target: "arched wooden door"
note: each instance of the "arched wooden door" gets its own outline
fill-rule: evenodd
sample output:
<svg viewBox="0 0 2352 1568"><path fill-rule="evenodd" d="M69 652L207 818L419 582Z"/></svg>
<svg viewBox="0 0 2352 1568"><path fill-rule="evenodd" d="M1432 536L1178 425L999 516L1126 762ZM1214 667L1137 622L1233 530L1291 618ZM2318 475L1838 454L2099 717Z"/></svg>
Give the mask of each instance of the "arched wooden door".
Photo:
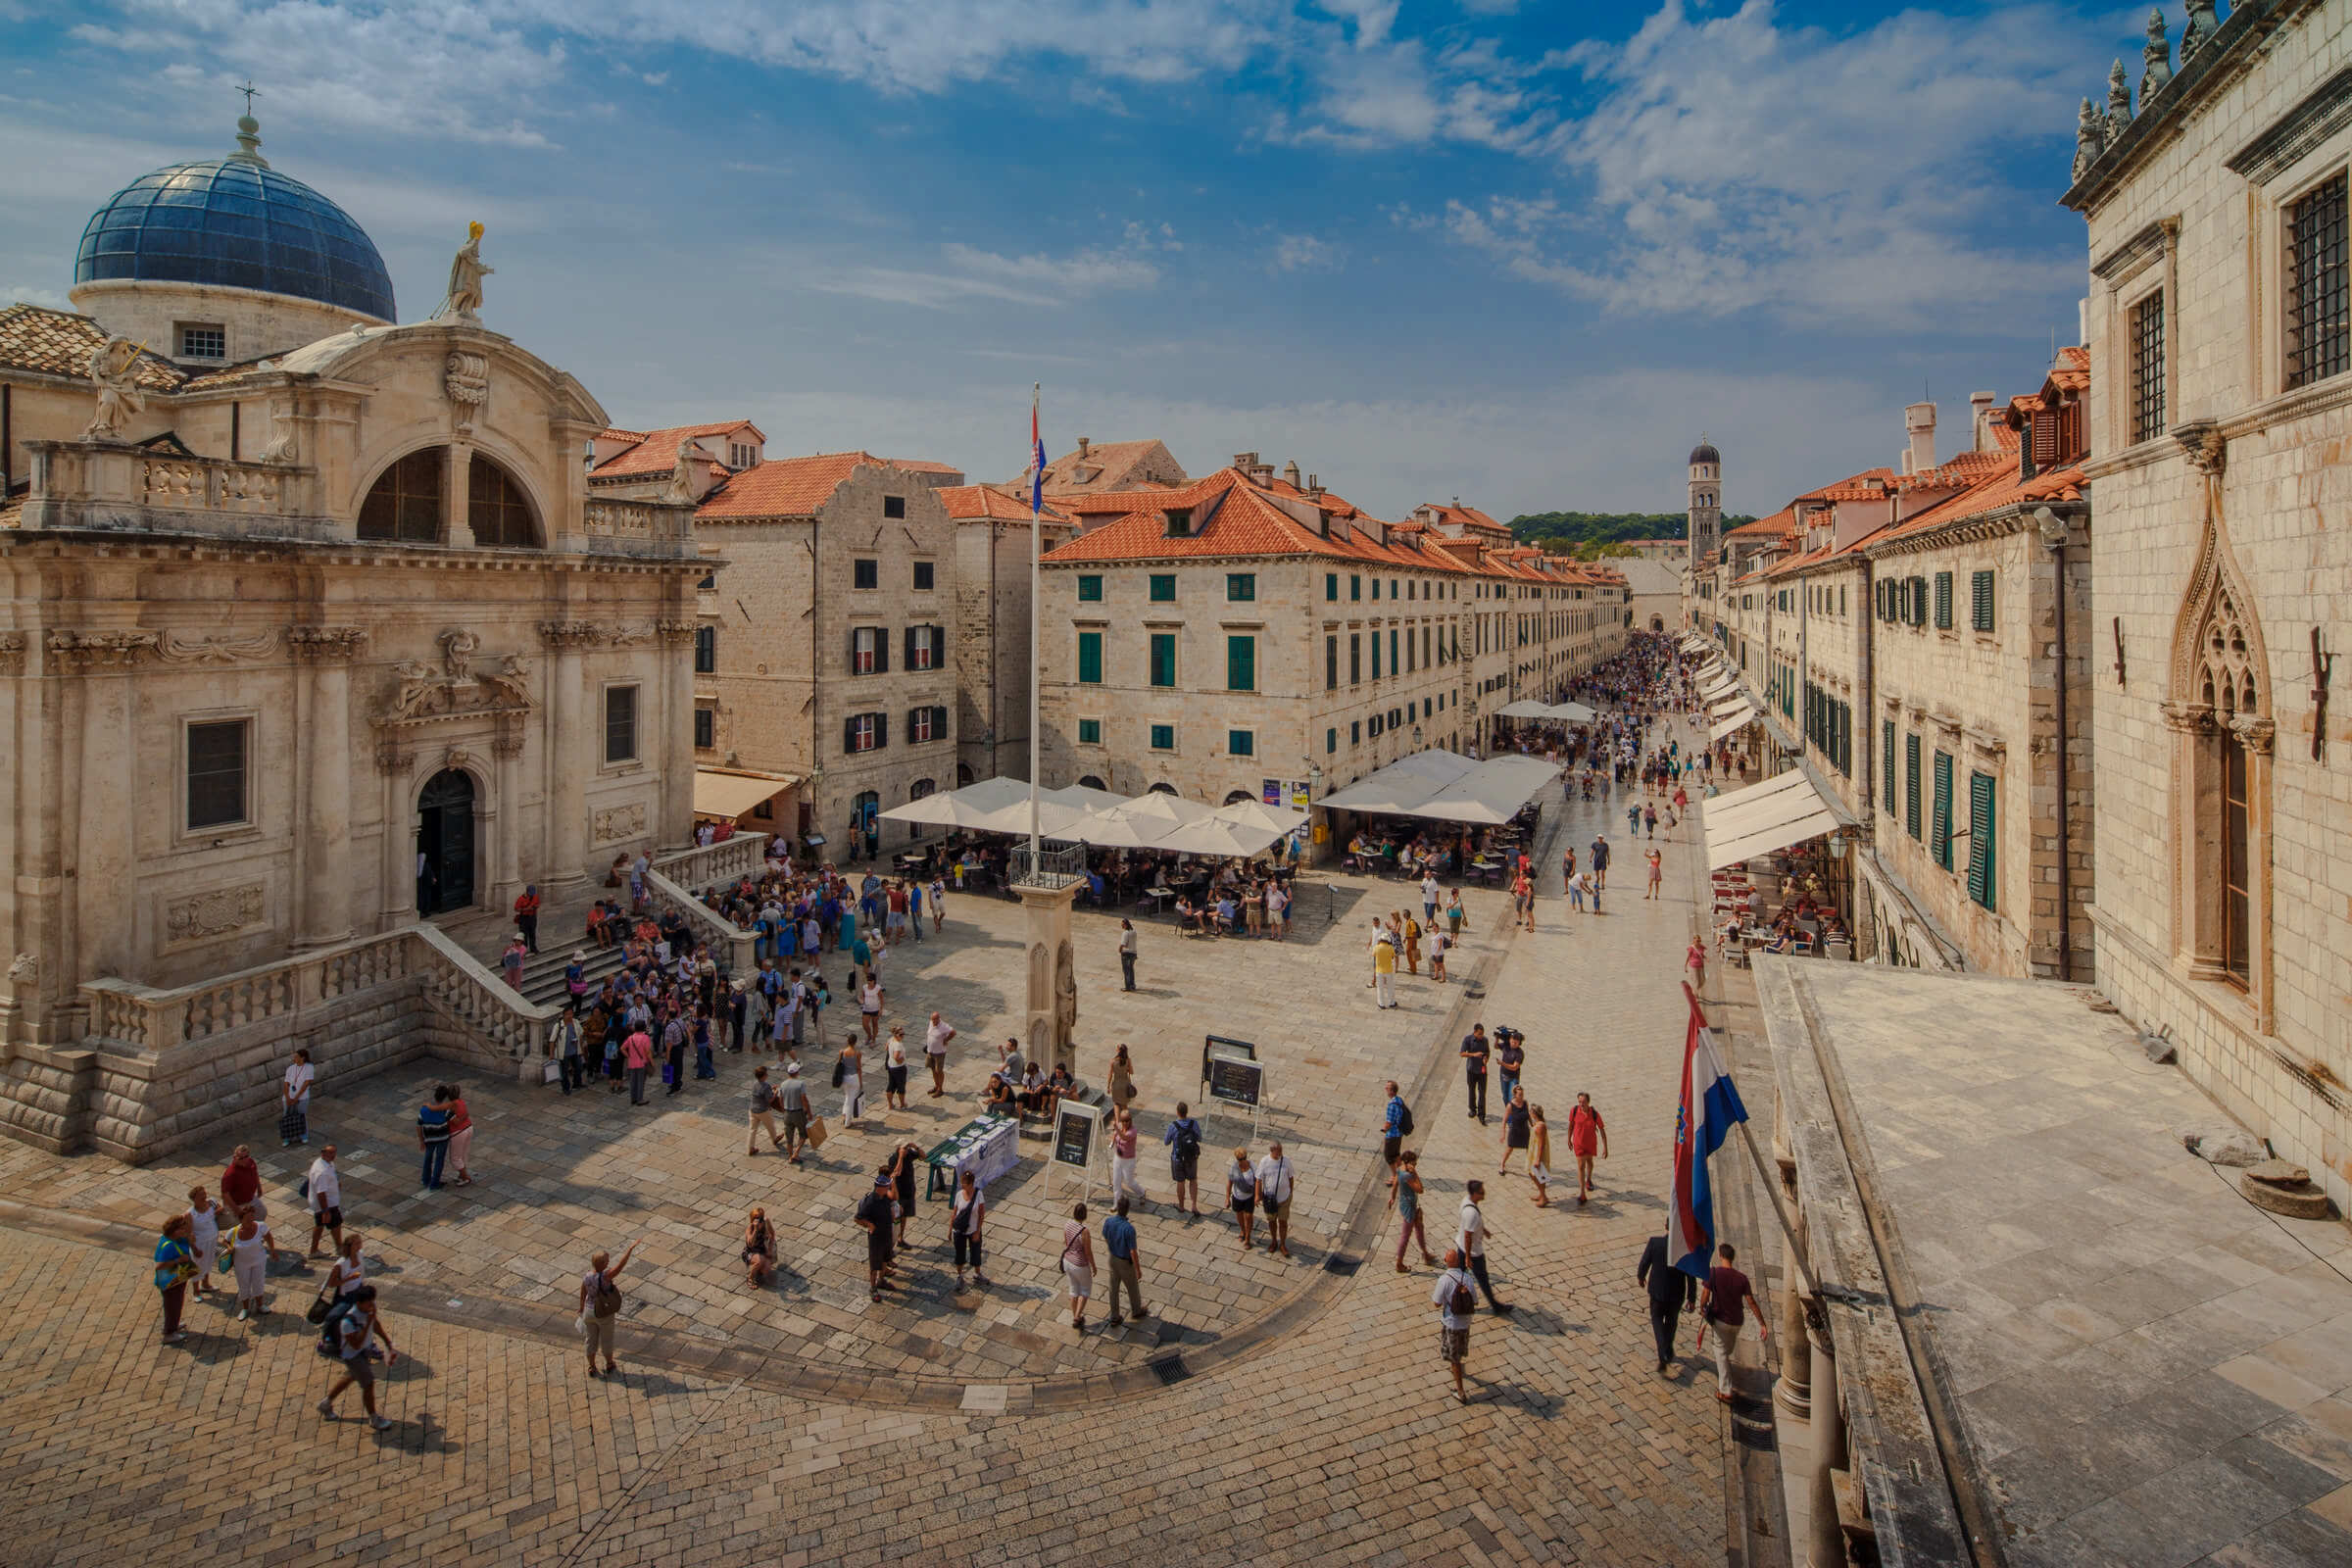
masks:
<svg viewBox="0 0 2352 1568"><path fill-rule="evenodd" d="M419 797L417 835L418 858L417 907L426 916L473 905L475 888L475 789L470 775L460 769L445 769L427 781Z"/></svg>

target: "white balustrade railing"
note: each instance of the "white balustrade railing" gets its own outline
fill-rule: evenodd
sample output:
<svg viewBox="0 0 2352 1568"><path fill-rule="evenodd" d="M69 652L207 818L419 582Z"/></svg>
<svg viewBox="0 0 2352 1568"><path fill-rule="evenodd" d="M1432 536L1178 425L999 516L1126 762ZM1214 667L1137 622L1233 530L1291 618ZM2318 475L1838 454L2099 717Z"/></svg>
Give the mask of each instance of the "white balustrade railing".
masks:
<svg viewBox="0 0 2352 1568"><path fill-rule="evenodd" d="M692 848L656 858L655 867L680 886L699 891L750 874L756 876L762 870L768 835L758 833L739 833L731 838L709 846Z"/></svg>

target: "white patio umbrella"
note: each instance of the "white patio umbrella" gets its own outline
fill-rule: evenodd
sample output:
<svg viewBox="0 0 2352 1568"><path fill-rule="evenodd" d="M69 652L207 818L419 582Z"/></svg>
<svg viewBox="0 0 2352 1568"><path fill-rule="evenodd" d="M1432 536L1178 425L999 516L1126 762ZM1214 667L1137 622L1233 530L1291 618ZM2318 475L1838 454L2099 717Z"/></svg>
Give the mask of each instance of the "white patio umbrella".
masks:
<svg viewBox="0 0 2352 1568"><path fill-rule="evenodd" d="M1026 804L1027 786L1023 781L999 776L949 792L935 794L884 810L879 815L888 820L964 828L980 826L982 819L1016 803Z"/></svg>
<svg viewBox="0 0 2352 1568"><path fill-rule="evenodd" d="M1250 827L1269 829L1279 833L1292 831L1306 819L1306 813L1267 805L1255 800L1244 800L1218 808L1211 814L1219 820Z"/></svg>
<svg viewBox="0 0 2352 1568"><path fill-rule="evenodd" d="M1269 846L1287 830L1224 819L1213 815L1175 827L1152 847L1158 849L1220 857L1247 857L1255 855Z"/></svg>
<svg viewBox="0 0 2352 1568"><path fill-rule="evenodd" d="M1130 816L1179 823L1193 822L1213 814L1214 808L1165 792L1148 792L1112 808Z"/></svg>
<svg viewBox="0 0 2352 1568"><path fill-rule="evenodd" d="M1071 839L1096 847L1170 849L1165 837L1183 825L1167 818L1141 816L1128 812L1122 808L1113 808L1079 814L1053 836Z"/></svg>

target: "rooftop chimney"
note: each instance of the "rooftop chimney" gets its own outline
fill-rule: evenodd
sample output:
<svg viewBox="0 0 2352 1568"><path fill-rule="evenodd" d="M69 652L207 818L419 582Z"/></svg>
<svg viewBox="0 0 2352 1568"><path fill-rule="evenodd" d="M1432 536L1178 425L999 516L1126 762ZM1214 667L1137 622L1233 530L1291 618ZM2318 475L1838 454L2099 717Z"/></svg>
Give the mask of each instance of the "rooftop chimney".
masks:
<svg viewBox="0 0 2352 1568"><path fill-rule="evenodd" d="M1088 454L1090 446L1090 438L1081 434L1077 439L1077 445L1078 455L1084 459Z"/></svg>
<svg viewBox="0 0 2352 1568"><path fill-rule="evenodd" d="M1251 451L1233 455L1232 466L1247 473L1254 469L1258 465L1258 453Z"/></svg>
<svg viewBox="0 0 2352 1568"><path fill-rule="evenodd" d="M1936 406L1932 402L1923 402L1907 406L1904 412L1905 424L1909 442L1906 452L1903 472L1908 473L1922 472L1936 467Z"/></svg>
<svg viewBox="0 0 2352 1568"><path fill-rule="evenodd" d="M1979 391L1972 394L1970 400L1972 415L1972 446L1974 451L1984 452L1995 450L1990 427L1990 416L1997 399L1993 391Z"/></svg>
<svg viewBox="0 0 2352 1568"><path fill-rule="evenodd" d="M1301 471L1294 460L1286 463L1282 471L1285 479L1293 488L1300 488Z"/></svg>

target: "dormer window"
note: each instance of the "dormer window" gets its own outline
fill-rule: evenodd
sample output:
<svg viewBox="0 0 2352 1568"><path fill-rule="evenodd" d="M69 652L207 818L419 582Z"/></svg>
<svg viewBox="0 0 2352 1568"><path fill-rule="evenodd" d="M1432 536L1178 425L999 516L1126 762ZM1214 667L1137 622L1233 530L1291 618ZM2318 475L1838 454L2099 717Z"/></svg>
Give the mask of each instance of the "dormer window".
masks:
<svg viewBox="0 0 2352 1568"><path fill-rule="evenodd" d="M756 466L760 460L759 446L731 441L728 445L728 466L739 471Z"/></svg>
<svg viewBox="0 0 2352 1568"><path fill-rule="evenodd" d="M1188 508L1171 508L1166 511L1166 538L1190 538L1193 534L1193 511Z"/></svg>
<svg viewBox="0 0 2352 1568"><path fill-rule="evenodd" d="M178 351L176 359L218 361L225 359L225 331L223 325L216 323L179 323L177 327Z"/></svg>

